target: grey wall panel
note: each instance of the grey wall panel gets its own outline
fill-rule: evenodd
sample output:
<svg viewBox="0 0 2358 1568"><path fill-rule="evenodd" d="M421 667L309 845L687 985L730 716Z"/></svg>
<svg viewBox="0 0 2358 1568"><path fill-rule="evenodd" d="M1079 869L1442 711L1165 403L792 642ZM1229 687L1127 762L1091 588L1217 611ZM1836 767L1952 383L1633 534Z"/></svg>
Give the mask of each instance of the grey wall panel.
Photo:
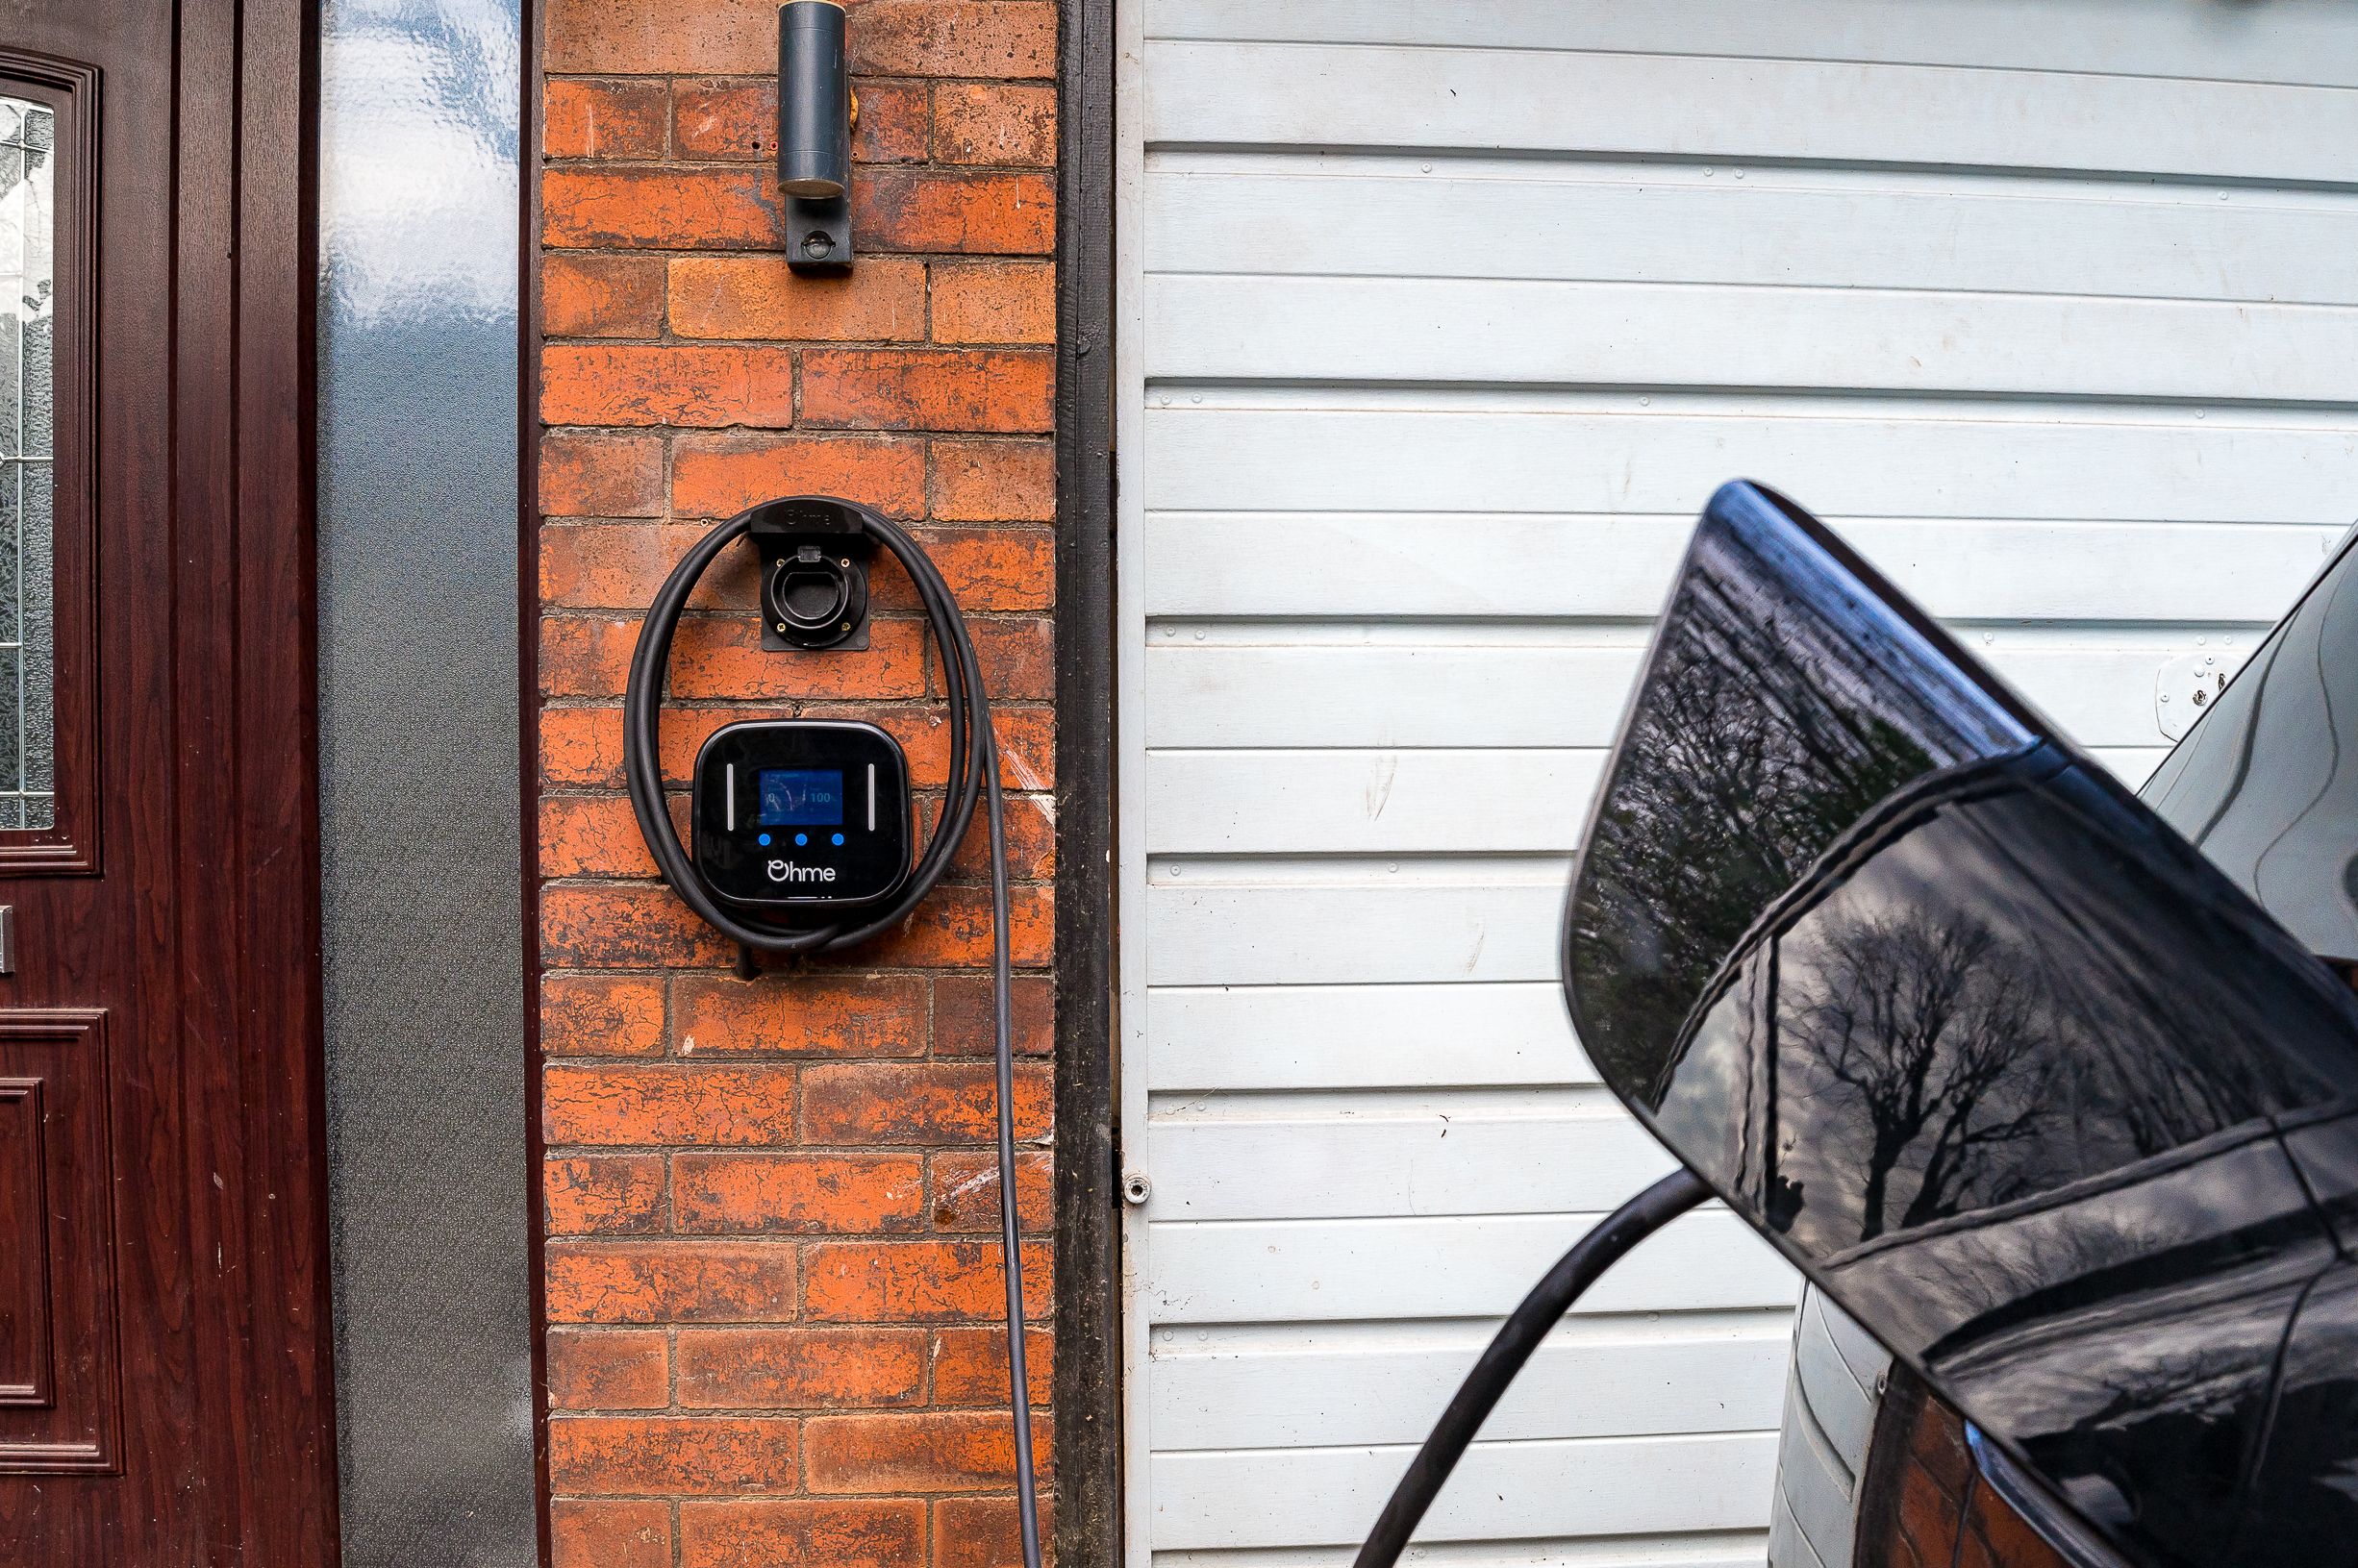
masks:
<svg viewBox="0 0 2358 1568"><path fill-rule="evenodd" d="M344 1564L351 1568L434 1563L523 1568L537 1560L530 1364L532 1323L518 828L515 516L520 15L517 0L330 0L322 24L320 420L320 670L325 963Z"/></svg>

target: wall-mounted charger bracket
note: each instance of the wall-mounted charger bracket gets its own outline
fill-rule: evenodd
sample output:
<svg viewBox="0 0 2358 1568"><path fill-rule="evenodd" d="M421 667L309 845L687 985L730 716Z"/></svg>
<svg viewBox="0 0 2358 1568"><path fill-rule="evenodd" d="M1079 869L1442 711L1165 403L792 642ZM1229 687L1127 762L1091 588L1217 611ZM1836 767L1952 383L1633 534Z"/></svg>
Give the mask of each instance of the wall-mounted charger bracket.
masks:
<svg viewBox="0 0 2358 1568"><path fill-rule="evenodd" d="M864 650L869 646L868 565L876 546L855 509L843 503L822 497L794 497L768 502L754 510L746 529L761 557L762 644L767 651Z"/></svg>

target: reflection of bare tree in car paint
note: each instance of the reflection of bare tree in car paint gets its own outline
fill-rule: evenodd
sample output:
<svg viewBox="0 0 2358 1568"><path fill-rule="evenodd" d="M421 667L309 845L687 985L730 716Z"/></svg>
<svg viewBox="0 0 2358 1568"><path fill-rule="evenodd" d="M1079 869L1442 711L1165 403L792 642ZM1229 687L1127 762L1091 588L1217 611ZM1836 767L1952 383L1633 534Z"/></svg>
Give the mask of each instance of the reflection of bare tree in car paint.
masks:
<svg viewBox="0 0 2358 1568"><path fill-rule="evenodd" d="M1577 983L1596 993L1587 1048L1594 1057L1659 1065L1692 1006L1738 935L1836 836L1894 790L1931 769L2016 744L2019 736L1947 711L1937 700L1879 704L1878 662L1924 662L1907 629L1877 617L1866 602L1770 600L1761 590L1761 567L1731 535L1699 535L1689 576L1667 615L1635 725L1622 740L1623 764L1589 835L1592 867L1572 914Z"/></svg>
<svg viewBox="0 0 2358 1568"><path fill-rule="evenodd" d="M1943 922L1919 908L1828 920L1799 959L1789 949L1779 970L1778 1051L1794 1067L1788 1093L1850 1103L1849 1114L1833 1113L1863 1132L1860 1241L1884 1233L1894 1199L1905 1200L1895 1223L1910 1229L1968 1207L2005 1203L2033 1190L2033 1175L2017 1154L2036 1148L2058 1106L2051 1090L2064 1063L2040 1036L2040 1009L2027 988L2014 983L2019 962L1989 960L2003 939L1978 922ZM1892 1193L1894 1174L1912 1179L1913 1191Z"/></svg>

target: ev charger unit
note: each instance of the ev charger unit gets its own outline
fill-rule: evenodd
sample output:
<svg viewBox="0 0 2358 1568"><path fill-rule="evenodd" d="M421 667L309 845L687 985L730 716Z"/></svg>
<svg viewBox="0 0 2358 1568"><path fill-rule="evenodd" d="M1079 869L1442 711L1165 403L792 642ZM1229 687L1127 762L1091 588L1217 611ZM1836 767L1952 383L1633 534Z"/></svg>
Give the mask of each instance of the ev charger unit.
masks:
<svg viewBox="0 0 2358 1568"><path fill-rule="evenodd" d="M1025 1568L1040 1567L1016 1194L1008 864L995 734L975 648L949 586L919 542L898 525L858 503L818 495L765 501L715 526L681 559L649 606L630 666L624 705L624 771L635 816L664 879L694 913L738 944L741 977L763 981L763 957L840 952L898 928L934 888L981 807L989 829L999 1194L1019 1521ZM949 716L948 778L942 805L921 852L913 852L915 815L907 759L897 740L876 725L840 720L777 719L729 723L705 741L694 762L689 815L692 854L675 833L660 766L662 702L674 636L685 606L712 561L741 539L759 551L763 648L783 658L808 658L867 646L868 565L880 546L898 561L915 585L939 654ZM774 983L793 983L796 972L785 969Z"/></svg>

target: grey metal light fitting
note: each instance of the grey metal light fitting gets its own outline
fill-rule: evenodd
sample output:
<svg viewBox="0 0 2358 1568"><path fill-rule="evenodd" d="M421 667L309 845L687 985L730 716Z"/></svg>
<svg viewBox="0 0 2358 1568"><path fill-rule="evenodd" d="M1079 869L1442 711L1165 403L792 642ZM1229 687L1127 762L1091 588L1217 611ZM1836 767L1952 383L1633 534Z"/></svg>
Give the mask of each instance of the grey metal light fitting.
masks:
<svg viewBox="0 0 2358 1568"><path fill-rule="evenodd" d="M779 94L778 174L785 207L789 265L796 271L836 271L848 268L853 261L849 192L851 175L850 141L856 108L847 74L845 12L839 0L788 0L779 12Z"/></svg>

